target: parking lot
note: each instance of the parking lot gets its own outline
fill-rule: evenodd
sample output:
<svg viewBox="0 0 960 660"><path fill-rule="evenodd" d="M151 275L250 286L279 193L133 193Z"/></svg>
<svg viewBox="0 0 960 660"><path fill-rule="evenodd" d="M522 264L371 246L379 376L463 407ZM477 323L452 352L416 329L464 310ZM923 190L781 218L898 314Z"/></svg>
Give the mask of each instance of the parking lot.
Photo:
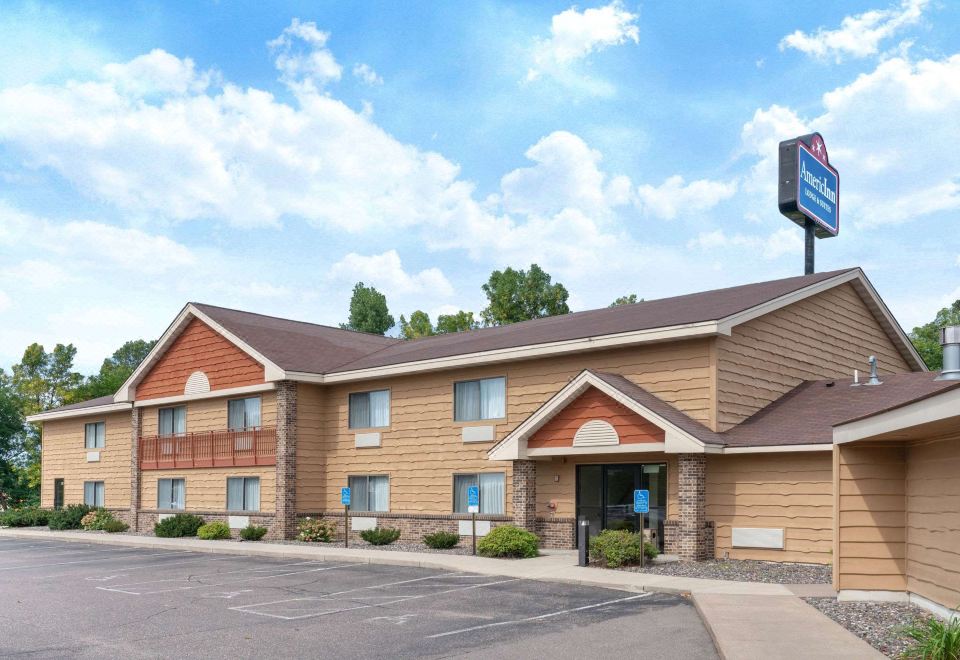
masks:
<svg viewBox="0 0 960 660"><path fill-rule="evenodd" d="M544 653L556 658L619 654L716 658L713 645L692 605L683 598L661 594L639 594L596 588L408 567L269 559L201 553L137 549L69 542L0 538L0 654L4 656L57 657L256 656L364 658L377 657L518 657Z"/></svg>

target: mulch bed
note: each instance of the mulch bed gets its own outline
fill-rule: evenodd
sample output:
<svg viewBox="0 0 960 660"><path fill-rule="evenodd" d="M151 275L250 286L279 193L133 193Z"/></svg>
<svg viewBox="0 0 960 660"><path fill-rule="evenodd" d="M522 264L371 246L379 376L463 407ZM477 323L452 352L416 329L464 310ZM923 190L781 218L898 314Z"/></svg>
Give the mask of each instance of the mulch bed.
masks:
<svg viewBox="0 0 960 660"><path fill-rule="evenodd" d="M860 602L841 602L833 598L805 598L804 600L832 619L870 644L882 653L891 658L899 658L910 645L910 641L902 631L911 624L926 622L932 615L926 611L913 605L902 603Z"/></svg>
<svg viewBox="0 0 960 660"><path fill-rule="evenodd" d="M784 584L830 584L832 580L832 569L829 565L771 562L748 560L710 560L701 562L681 561L651 565L641 568L637 566L624 566L621 570L678 577Z"/></svg>

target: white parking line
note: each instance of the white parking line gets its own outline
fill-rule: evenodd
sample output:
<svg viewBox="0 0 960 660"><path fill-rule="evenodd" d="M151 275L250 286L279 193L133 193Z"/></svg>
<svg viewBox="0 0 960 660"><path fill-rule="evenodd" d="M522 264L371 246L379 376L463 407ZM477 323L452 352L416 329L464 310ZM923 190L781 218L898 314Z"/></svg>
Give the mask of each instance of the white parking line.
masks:
<svg viewBox="0 0 960 660"><path fill-rule="evenodd" d="M186 576L144 581L115 585L112 589L121 589L131 587L170 582L185 581L193 582L200 579L213 578L239 573L262 572L275 571L279 569L292 567L292 566L315 565L321 562L313 561L300 561L286 564L276 564L268 567L254 568L245 568L229 571L224 571L199 575L193 574Z"/></svg>
<svg viewBox="0 0 960 660"><path fill-rule="evenodd" d="M13 552L35 548L48 546L67 547L62 544L57 542L43 542L41 543L34 543L27 545L19 545L4 549L0 549L0 553ZM0 544L1 546L5 544Z"/></svg>
<svg viewBox="0 0 960 660"><path fill-rule="evenodd" d="M382 587L392 585L379 585L372 587L365 587L320 597L296 598L251 605L233 607L229 609L245 613L285 620L299 620L356 610L377 607L383 607L403 602L452 593L512 582L519 581L520 577L448 589L442 591L402 597L380 603L359 605L330 610L323 610L301 615L290 616L259 611L251 608L294 602L314 602L319 604L347 600L335 598L335 596L365 589ZM418 580L411 580L406 582L412 582Z"/></svg>
<svg viewBox="0 0 960 660"><path fill-rule="evenodd" d="M91 559L33 565L0 567L0 571L27 569L55 566L79 564L84 563L90 563L104 561L114 561L118 558L115 556L109 556L96 559ZM171 552L152 553L140 556L144 558L156 556L175 554L189 554L185 552ZM125 555L120 559L135 559L139 557L129 557Z"/></svg>
<svg viewBox="0 0 960 660"><path fill-rule="evenodd" d="M210 584L200 584L196 585L148 591L132 591L111 587L95 587L99 590L115 592L138 596L189 590L208 588L222 586L232 584L241 584L260 580L332 570L353 566L357 564L346 564L335 566L312 569L248 578L243 578L236 580L231 580Z"/></svg>
<svg viewBox="0 0 960 660"><path fill-rule="evenodd" d="M536 616L519 619L479 625L467 628L434 634L427 637L427 639L439 638L449 636L462 634L490 628L512 625L518 625L524 623L541 620L558 616L597 608L618 603L636 600L642 598L648 597L653 594L648 592L629 597L558 611Z"/></svg>

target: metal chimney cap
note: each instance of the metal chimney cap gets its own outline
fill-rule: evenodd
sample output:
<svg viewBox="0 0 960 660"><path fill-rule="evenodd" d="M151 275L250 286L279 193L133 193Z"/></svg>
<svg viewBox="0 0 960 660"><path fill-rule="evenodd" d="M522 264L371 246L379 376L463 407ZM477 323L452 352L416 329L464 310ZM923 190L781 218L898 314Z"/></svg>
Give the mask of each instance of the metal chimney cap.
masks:
<svg viewBox="0 0 960 660"><path fill-rule="evenodd" d="M945 326L940 329L940 345L956 344L960 344L960 326Z"/></svg>

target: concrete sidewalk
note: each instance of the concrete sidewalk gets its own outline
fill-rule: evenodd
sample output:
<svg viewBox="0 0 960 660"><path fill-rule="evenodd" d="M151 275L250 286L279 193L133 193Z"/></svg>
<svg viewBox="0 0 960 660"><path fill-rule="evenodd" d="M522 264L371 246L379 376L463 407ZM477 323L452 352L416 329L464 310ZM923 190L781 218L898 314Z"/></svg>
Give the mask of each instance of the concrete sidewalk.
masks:
<svg viewBox="0 0 960 660"><path fill-rule="evenodd" d="M883 658L867 644L801 600L799 596L834 596L829 585L786 585L677 577L576 566L575 552L550 552L534 559L508 560L459 555L326 547L259 542L207 541L192 538L166 539L147 536L110 535L86 532L57 532L2 528L0 537L58 540L131 547L321 561L352 562L407 566L594 586L633 592L658 592L691 595L722 657L732 660L743 658Z"/></svg>

